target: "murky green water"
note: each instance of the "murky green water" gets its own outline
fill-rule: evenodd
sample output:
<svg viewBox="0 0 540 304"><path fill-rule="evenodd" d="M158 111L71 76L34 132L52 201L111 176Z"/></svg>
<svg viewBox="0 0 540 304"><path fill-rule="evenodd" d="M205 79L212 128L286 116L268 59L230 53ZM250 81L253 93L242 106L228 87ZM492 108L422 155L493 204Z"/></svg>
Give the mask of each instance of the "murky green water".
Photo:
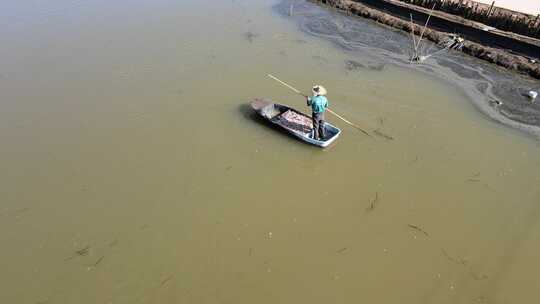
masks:
<svg viewBox="0 0 540 304"><path fill-rule="evenodd" d="M294 23L271 10L276 1L166 1L84 1L64 0L53 3L39 1L2 3L0 13L0 166L0 303L474 303L530 303L536 301L540 247L540 177L540 149L538 142L484 118L458 89L411 70L388 65L381 71L346 72L343 60L363 58L363 53L347 54L326 41L302 34ZM303 144L257 121L244 105L253 97L266 97L307 111L302 100L265 76L269 72L306 91L315 83L325 84L333 109L370 130L377 128L395 140L371 139L333 118L328 118L345 131L334 147L323 151Z"/></svg>

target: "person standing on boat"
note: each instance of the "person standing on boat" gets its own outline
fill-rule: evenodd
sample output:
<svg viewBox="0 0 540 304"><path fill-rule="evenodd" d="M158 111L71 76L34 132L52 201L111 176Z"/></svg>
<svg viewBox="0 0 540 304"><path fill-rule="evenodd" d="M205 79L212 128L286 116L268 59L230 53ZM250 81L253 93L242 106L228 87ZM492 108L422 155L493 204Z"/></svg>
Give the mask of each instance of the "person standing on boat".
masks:
<svg viewBox="0 0 540 304"><path fill-rule="evenodd" d="M315 85L312 89L313 97L307 97L307 105L311 106L312 110L313 132L313 138L317 140L321 140L325 138L324 117L325 110L328 108L328 101L326 97L327 92L325 88L319 85Z"/></svg>

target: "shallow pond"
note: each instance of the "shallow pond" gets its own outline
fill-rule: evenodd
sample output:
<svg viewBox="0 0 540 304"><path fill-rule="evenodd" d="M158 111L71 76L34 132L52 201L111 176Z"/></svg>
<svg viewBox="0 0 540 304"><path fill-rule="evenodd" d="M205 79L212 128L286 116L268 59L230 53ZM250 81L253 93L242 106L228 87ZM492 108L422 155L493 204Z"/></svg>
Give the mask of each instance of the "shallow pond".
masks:
<svg viewBox="0 0 540 304"><path fill-rule="evenodd" d="M0 141L0 245L0 303L404 303L533 303L539 281L536 271L540 252L540 176L540 146L536 140L486 118L471 102L466 90L415 69L374 58L366 49L345 51L323 37L307 34L297 22L276 10L277 1L253 0L217 1L201 0L57 1L53 4L38 0L0 3ZM326 118L344 130L334 147L324 150L308 146L265 125L246 106L252 97L265 97L309 112L302 99L266 76L270 72L306 92L315 83L327 87L332 109L367 129L387 135L371 139L331 116Z"/></svg>

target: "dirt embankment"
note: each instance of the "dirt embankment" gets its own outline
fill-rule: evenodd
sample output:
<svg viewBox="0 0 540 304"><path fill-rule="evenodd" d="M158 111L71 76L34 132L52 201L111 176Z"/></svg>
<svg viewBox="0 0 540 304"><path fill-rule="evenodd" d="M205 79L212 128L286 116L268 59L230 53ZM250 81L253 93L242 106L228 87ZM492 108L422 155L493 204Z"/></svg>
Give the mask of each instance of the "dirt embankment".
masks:
<svg viewBox="0 0 540 304"><path fill-rule="evenodd" d="M494 1L489 4L483 3L473 0L447 0L443 1L439 0L394 0L430 9L433 8L437 11L440 11L462 17L467 20L475 21L498 29L502 31L515 33L521 35L540 39L540 16L532 15L494 6L500 1Z"/></svg>
<svg viewBox="0 0 540 304"><path fill-rule="evenodd" d="M527 75L540 80L540 65L535 61L529 59L523 56L515 55L506 50L490 47L483 44L469 40L474 38L474 33L478 34L476 29L465 24L456 23L436 17L432 17L430 23L438 23L437 29L429 28L424 32L424 37L438 44L448 40L450 36L445 30L444 26L448 32L453 32L457 27L470 34L465 36L466 40L461 51L467 54L511 70ZM378 6L384 6L383 9L389 13L384 12L380 9L371 8L361 2L365 0L314 0L314 1L328 5L355 15L371 19L383 24L408 32L414 31L416 35L421 35L422 27L416 25L413 27L404 17L409 15L409 13L413 13L417 21L426 20L430 14L423 8L413 9L408 6L400 6L384 1L376 1ZM500 37L501 41L510 38ZM536 54L536 50L530 50L531 53ZM530 51L525 47L522 51ZM369 3L374 1L366 0ZM519 44L518 40L515 45Z"/></svg>

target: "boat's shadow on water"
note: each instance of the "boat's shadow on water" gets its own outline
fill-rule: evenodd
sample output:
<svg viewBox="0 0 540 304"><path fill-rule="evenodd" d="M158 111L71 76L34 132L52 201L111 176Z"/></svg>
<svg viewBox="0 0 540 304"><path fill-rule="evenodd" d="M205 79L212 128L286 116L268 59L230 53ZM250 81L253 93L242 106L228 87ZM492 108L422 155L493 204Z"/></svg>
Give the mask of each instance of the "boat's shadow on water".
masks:
<svg viewBox="0 0 540 304"><path fill-rule="evenodd" d="M238 106L238 110L246 119L261 123L266 121L257 114L251 107L248 103L243 103Z"/></svg>
<svg viewBox="0 0 540 304"><path fill-rule="evenodd" d="M238 110L242 115L246 119L251 121L265 129L270 129L277 133L276 134L280 134L287 135L288 137L297 141L295 137L284 131L280 128L274 124L273 124L256 113L251 107L248 103L243 103L238 106Z"/></svg>

